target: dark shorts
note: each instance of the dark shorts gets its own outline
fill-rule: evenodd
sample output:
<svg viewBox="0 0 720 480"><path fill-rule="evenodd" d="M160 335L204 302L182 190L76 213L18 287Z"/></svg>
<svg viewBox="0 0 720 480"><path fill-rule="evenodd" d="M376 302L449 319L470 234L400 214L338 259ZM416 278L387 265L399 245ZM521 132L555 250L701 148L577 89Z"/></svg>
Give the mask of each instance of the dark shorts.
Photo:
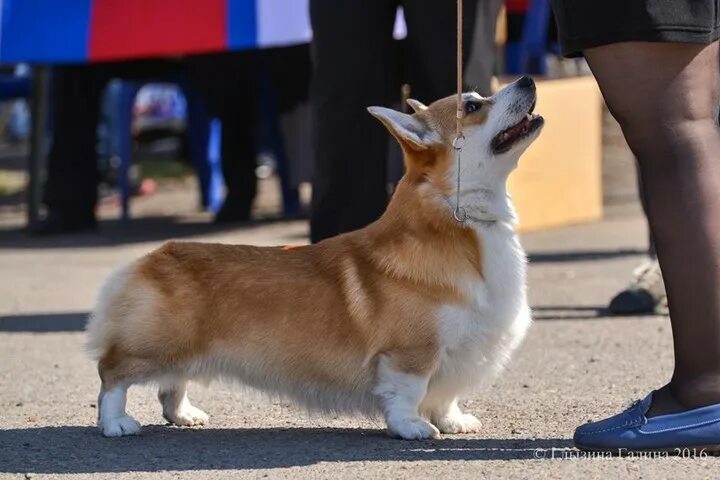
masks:
<svg viewBox="0 0 720 480"><path fill-rule="evenodd" d="M552 0L562 51L565 56L580 56L585 49L613 43L632 41L691 43L709 44L720 38L720 0Z"/></svg>

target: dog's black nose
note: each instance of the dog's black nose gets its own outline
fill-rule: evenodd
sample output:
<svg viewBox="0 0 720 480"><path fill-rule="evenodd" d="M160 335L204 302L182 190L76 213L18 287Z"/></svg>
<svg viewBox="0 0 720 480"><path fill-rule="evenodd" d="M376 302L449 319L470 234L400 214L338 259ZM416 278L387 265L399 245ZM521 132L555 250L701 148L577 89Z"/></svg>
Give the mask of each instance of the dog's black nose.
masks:
<svg viewBox="0 0 720 480"><path fill-rule="evenodd" d="M534 82L531 77L527 76L523 76L517 81L517 85L520 87L530 87L534 85Z"/></svg>

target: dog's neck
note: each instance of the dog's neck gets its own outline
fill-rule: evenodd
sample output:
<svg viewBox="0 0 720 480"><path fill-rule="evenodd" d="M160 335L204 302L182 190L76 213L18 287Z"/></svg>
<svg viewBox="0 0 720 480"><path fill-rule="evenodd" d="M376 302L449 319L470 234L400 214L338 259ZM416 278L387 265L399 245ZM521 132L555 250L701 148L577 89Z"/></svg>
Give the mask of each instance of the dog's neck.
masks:
<svg viewBox="0 0 720 480"><path fill-rule="evenodd" d="M467 219L464 223L457 222L452 215L454 204L448 204L436 189L418 184L407 178L402 178L384 215L376 222L357 232L356 239L375 263L395 276L433 287L455 288L458 276L483 276L482 257L482 231L487 228L500 228L500 224L510 224L514 218L511 204L505 192L489 191L483 188L481 193L473 191L473 202L467 200L469 191L464 193Z"/></svg>
<svg viewBox="0 0 720 480"><path fill-rule="evenodd" d="M517 223L517 216L510 197L504 185L498 188L480 185L472 187L461 188L459 205L465 211L467 223L479 227L491 227L499 222L514 227ZM457 195L443 195L443 199L450 209L450 216L455 210L457 199Z"/></svg>

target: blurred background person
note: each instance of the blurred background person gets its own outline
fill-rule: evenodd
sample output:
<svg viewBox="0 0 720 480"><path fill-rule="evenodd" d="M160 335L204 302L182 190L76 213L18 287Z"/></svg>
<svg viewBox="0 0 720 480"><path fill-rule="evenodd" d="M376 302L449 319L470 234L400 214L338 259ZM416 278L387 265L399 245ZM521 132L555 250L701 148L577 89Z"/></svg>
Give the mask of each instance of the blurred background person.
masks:
<svg viewBox="0 0 720 480"><path fill-rule="evenodd" d="M222 206L214 217L216 223L248 221L258 185L255 170L257 165L260 82L265 81L274 92L276 112L280 114L307 100L310 71L309 47L305 45L257 51L229 52L189 56L182 60L147 60L57 67L53 72L52 98L53 136L48 159L47 178L44 187L43 200L47 208L46 218L38 224L31 226L31 233L42 235L96 229L96 210L100 177L98 169L97 134L102 95L109 81L114 78L137 80L145 82L184 77L192 89L201 97L208 114L222 121L221 154L225 196Z"/></svg>

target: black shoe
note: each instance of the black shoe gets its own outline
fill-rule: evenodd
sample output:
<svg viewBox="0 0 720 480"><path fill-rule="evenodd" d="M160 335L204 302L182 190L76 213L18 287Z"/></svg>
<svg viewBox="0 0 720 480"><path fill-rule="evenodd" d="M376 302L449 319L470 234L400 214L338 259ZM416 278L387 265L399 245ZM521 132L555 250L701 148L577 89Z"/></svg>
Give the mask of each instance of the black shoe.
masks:
<svg viewBox="0 0 720 480"><path fill-rule="evenodd" d="M93 212L87 213L82 213L74 212L70 213L63 210L54 209L50 209L45 219L36 224L28 226L28 232L33 235L42 236L56 235L67 233L74 233L94 231L97 229L97 222Z"/></svg>
<svg viewBox="0 0 720 480"><path fill-rule="evenodd" d="M615 315L665 314L667 313L667 299L661 272L657 260L651 260L638 267L634 272L634 278L630 286L616 295L610 302L608 308L609 312Z"/></svg>
<svg viewBox="0 0 720 480"><path fill-rule="evenodd" d="M615 315L637 315L654 313L656 301L647 290L638 288L629 288L618 293L609 303L608 310Z"/></svg>

